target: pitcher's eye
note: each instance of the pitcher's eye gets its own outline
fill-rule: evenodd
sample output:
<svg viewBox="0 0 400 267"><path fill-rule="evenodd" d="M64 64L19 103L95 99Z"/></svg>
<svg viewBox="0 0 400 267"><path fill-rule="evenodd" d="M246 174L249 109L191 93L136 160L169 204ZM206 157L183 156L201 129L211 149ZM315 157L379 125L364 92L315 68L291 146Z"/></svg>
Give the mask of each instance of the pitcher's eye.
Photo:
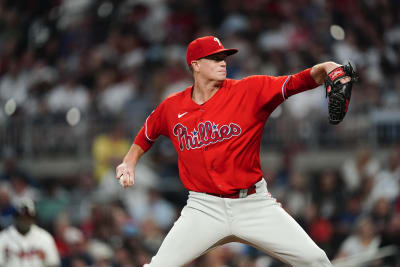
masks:
<svg viewBox="0 0 400 267"><path fill-rule="evenodd" d="M203 58L210 60L217 61L217 62L225 60L227 56L225 55L227 54L213 54L215 55L210 55Z"/></svg>

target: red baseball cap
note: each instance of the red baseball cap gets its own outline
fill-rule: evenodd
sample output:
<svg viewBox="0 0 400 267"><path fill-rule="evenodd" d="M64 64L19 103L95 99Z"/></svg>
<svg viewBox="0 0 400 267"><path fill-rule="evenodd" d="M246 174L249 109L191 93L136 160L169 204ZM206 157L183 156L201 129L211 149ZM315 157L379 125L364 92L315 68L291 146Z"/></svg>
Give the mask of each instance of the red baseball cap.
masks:
<svg viewBox="0 0 400 267"><path fill-rule="evenodd" d="M198 38L194 40L188 45L186 59L188 66L190 66L192 61L214 54L222 52L226 52L228 56L236 53L239 51L236 49L225 49L224 47L218 38L213 36L206 36L204 37Z"/></svg>

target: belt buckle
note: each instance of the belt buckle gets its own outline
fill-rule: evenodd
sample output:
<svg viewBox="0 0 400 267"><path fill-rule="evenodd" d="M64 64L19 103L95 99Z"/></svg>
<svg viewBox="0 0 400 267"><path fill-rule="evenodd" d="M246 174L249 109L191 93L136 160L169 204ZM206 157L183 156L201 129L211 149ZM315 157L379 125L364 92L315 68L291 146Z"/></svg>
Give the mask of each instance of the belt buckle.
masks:
<svg viewBox="0 0 400 267"><path fill-rule="evenodd" d="M246 198L247 196L252 194L256 192L255 190L257 186L253 185L252 186L246 189L239 189L236 193L224 195L222 194L218 194L206 193L208 194L216 196L222 198Z"/></svg>
<svg viewBox="0 0 400 267"><path fill-rule="evenodd" d="M241 189L239 190L239 194L238 198L243 198L247 197L248 193L249 190L247 189Z"/></svg>

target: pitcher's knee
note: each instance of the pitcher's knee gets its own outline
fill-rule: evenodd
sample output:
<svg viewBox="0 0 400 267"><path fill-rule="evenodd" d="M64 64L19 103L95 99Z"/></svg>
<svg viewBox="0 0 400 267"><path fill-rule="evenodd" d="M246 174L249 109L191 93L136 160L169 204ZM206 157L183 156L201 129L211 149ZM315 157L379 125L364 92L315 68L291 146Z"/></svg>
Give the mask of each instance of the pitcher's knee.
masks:
<svg viewBox="0 0 400 267"><path fill-rule="evenodd" d="M303 257L304 262L304 266L316 267L318 266L319 267L332 266L326 254L322 249L318 248L314 249L308 253L304 254Z"/></svg>

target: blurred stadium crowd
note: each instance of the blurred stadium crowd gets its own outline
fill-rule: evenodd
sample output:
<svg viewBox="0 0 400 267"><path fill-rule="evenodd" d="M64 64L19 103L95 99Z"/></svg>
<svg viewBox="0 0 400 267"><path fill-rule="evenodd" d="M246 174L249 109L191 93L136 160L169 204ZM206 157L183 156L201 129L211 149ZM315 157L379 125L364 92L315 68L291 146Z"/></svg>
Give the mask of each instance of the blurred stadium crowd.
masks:
<svg viewBox="0 0 400 267"><path fill-rule="evenodd" d="M282 155L282 167L263 166L270 191L326 252L331 259L364 253L371 255L381 247L400 244L400 107L400 2L385 0L337 0L280 0L186 0L68 0L0 0L0 130L2 171L0 178L0 226L2 230L12 223L13 203L20 198L31 197L37 203L37 223L52 233L63 260L61 266L142 266L154 254L184 205L186 193L177 182L176 156L170 144L164 140L160 141L138 167L135 186L131 189L121 189L114 177L114 168L121 160L148 114L164 98L191 85L190 73L185 64L186 45L195 37L212 34L220 37L226 47L238 48L240 53L228 59L228 77L237 79L254 74L280 75L294 73L323 61L350 62L357 67L361 80L354 90L349 113L342 124L334 128L327 123L325 91L321 88L293 97L275 111L266 126L263 145L263 151L275 150ZM240 244L230 244L205 255L191 265L213 267L282 266L253 248ZM74 175L56 177L37 177L20 166L20 161L54 157L78 159L89 156L93 163ZM353 151L340 167L316 170L297 170L291 163L292 155L311 150L347 149ZM370 266L400 266L399 256L394 256L375 262ZM374 152L384 147L387 152L383 158L376 158Z"/></svg>

